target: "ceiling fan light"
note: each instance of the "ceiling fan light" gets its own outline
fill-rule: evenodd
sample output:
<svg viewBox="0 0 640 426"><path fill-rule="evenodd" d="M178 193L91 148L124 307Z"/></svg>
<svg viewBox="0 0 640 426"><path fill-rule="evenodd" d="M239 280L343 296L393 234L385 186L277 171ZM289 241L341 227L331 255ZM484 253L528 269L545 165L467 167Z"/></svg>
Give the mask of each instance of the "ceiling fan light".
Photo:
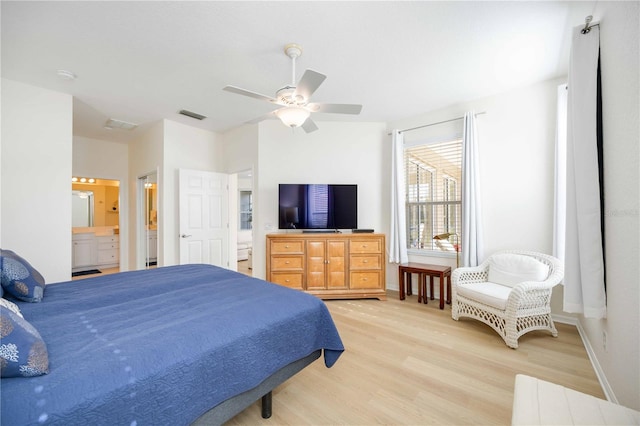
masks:
<svg viewBox="0 0 640 426"><path fill-rule="evenodd" d="M303 108L299 107L285 107L276 111L276 115L282 122L284 124L289 127L298 127L303 125L310 115L310 112Z"/></svg>

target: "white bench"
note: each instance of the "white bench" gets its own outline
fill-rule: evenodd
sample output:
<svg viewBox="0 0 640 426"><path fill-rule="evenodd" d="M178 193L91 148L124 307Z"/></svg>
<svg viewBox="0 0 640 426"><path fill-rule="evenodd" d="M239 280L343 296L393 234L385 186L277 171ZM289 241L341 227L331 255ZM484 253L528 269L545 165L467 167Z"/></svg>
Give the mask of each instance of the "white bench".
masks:
<svg viewBox="0 0 640 426"><path fill-rule="evenodd" d="M512 425L640 425L640 412L555 384L524 375L516 375L512 419Z"/></svg>

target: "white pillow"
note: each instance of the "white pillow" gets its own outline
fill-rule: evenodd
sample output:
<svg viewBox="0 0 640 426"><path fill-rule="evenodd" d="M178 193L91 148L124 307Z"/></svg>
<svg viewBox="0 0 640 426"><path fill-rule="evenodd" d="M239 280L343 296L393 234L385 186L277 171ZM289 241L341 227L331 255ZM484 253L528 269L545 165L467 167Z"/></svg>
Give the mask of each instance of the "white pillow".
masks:
<svg viewBox="0 0 640 426"><path fill-rule="evenodd" d="M509 253L494 255L490 258L489 266L488 281L507 286L512 287L519 283L527 281L543 281L549 276L549 266L529 256Z"/></svg>

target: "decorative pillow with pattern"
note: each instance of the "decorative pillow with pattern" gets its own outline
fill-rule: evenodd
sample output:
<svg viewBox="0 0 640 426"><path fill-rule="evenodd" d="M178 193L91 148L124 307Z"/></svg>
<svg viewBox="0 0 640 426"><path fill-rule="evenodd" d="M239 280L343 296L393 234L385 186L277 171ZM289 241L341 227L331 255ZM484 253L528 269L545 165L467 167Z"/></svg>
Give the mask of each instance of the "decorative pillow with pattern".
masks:
<svg viewBox="0 0 640 426"><path fill-rule="evenodd" d="M45 343L36 329L23 318L4 306L0 304L0 377L32 377L49 373L48 353Z"/></svg>
<svg viewBox="0 0 640 426"><path fill-rule="evenodd" d="M0 306L4 306L6 308L10 310L22 318L24 318L18 306L14 303L10 301L3 298L0 298Z"/></svg>
<svg viewBox="0 0 640 426"><path fill-rule="evenodd" d="M45 282L43 276L24 259L12 251L8 250L0 250L1 273L0 276L1 284L5 292L20 300L30 302L40 302L44 296Z"/></svg>

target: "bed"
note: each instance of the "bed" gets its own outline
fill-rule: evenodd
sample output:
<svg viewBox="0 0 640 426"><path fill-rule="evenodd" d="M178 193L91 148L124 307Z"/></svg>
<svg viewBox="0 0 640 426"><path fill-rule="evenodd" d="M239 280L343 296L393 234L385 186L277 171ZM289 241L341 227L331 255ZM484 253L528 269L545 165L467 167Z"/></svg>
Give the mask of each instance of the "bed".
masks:
<svg viewBox="0 0 640 426"><path fill-rule="evenodd" d="M263 396L263 417L269 415L271 390L320 356L323 350L325 366L331 367L345 349L325 304L316 297L211 265L179 265L144 271L132 271L47 286L41 303L16 302L26 320L38 330L47 347L50 373L35 377L2 378L0 424L13 425L41 424L88 425L189 425L206 413L208 422L221 424Z"/></svg>

